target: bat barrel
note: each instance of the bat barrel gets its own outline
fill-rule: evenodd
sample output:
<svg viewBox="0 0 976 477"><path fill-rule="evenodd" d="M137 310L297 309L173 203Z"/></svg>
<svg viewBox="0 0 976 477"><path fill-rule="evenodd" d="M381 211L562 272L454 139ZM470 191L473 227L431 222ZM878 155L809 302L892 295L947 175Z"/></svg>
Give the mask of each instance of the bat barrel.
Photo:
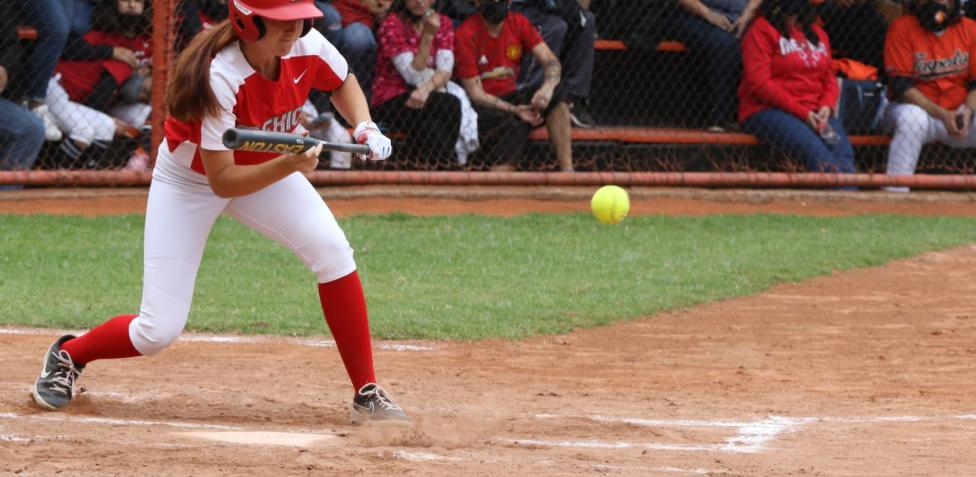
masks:
<svg viewBox="0 0 976 477"><path fill-rule="evenodd" d="M317 144L322 144L324 150L349 152L368 155L370 151L367 145L336 143L330 143L313 138L294 134L245 129L237 128L232 128L225 131L222 137L222 142L225 147L236 150L285 154L296 154L301 153L313 147Z"/></svg>

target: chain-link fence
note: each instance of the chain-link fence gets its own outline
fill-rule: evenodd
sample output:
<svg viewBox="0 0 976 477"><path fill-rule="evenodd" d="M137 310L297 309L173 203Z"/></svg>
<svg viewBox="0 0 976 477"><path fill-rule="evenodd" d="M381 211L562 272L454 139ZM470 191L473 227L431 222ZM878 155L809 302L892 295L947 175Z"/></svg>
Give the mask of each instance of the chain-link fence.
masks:
<svg viewBox="0 0 976 477"><path fill-rule="evenodd" d="M976 146L967 94L975 71L969 56L976 48L976 28L959 19L954 6L943 12L929 0L913 0L905 6L885 0L825 0L818 4L792 0L513 0L507 15L504 2L455 0L333 0L314 2L326 14L313 27L339 49L367 93L374 118L394 142L395 155L386 162L366 163L338 152L323 158L322 169L455 170L700 171L812 171L973 174L976 162L966 148ZM2 169L150 169L153 140L159 141L163 106L161 85L171 60L194 35L227 19L227 0L0 0L2 42ZM335 142L351 142L351 125L333 111L327 92L313 91L303 111L303 126L315 136ZM166 19L153 24L153 10L166 12ZM166 46L159 56L153 61L153 44ZM905 9L914 16L899 19Z"/></svg>

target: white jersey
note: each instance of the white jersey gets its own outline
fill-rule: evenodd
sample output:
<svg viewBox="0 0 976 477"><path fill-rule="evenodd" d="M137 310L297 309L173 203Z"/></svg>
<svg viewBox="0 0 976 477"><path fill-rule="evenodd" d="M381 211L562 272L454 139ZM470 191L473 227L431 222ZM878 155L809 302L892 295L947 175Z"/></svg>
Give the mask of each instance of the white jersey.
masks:
<svg viewBox="0 0 976 477"><path fill-rule="evenodd" d="M281 58L280 73L276 80L267 79L254 70L245 59L238 42L232 43L219 52L210 63L210 85L220 105L220 113L190 124L171 117L166 118L164 129L165 138L159 149L157 164L181 166L205 175L199 148L215 151L227 150L220 139L227 129L237 127L279 132L294 133L301 123L302 108L312 88L329 92L342 85L348 74L348 65L343 56L317 30L313 29L298 40L287 55ZM278 154L235 151L234 156L236 164L257 164L274 158Z"/></svg>

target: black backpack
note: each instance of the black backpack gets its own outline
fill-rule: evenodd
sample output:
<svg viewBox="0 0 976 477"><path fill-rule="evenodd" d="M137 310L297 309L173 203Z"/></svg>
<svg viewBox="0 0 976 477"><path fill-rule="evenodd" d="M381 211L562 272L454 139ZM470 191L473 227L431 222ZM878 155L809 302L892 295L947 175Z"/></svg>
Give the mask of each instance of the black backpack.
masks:
<svg viewBox="0 0 976 477"><path fill-rule="evenodd" d="M874 80L858 80L842 79L838 114L845 131L849 134L872 134L879 132L886 91L884 86L881 82Z"/></svg>

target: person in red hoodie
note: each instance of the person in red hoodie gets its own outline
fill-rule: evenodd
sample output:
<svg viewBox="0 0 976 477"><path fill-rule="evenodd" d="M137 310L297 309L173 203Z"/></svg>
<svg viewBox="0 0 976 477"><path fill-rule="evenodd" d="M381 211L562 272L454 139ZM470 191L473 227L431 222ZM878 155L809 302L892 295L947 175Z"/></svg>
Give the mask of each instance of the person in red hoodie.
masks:
<svg viewBox="0 0 976 477"><path fill-rule="evenodd" d="M765 0L759 8L759 15L752 23L742 39L743 75L739 90L739 119L745 131L801 160L810 171L855 173L852 148L839 120L833 114L839 95L839 89L832 67L832 56L827 34L816 22L814 8L805 0Z"/></svg>

